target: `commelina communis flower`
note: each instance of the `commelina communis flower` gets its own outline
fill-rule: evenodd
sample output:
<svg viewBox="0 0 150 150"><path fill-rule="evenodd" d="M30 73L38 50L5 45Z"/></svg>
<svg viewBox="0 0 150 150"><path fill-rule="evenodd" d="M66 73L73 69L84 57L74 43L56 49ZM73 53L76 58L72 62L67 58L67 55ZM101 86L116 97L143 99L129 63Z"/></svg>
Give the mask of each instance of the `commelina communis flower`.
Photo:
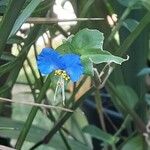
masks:
<svg viewBox="0 0 150 150"><path fill-rule="evenodd" d="M70 54L66 54L62 55L55 50L51 48L43 48L41 53L37 56L37 64L38 68L43 76L48 75L54 72L54 76L55 75L60 77L57 83L56 90L55 88L54 100L56 99L56 95L58 91L59 86L60 87L62 91L62 95L63 103L64 105L65 98L64 81L65 79L66 81L71 80L72 82L76 82L79 80L83 73L83 65L82 67L80 56L72 53Z"/></svg>
<svg viewBox="0 0 150 150"><path fill-rule="evenodd" d="M62 79L69 80L69 79L73 82L75 82L79 80L83 73L83 65L82 67L80 56L75 54L66 54L62 55L53 49L51 48L43 48L42 52L37 56L37 64L39 69L42 74L43 75L47 75L55 71L55 75L61 76L64 78Z"/></svg>

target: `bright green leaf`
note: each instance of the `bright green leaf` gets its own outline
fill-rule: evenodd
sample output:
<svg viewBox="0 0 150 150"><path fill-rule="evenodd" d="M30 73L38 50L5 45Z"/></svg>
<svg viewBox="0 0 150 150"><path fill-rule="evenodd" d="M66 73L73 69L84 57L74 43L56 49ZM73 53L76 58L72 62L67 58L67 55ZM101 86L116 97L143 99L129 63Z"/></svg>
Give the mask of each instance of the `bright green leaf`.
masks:
<svg viewBox="0 0 150 150"><path fill-rule="evenodd" d="M124 59L120 57L112 55L112 54L107 51L101 51L101 54L97 54L85 55L81 56L82 61L83 60L89 58L94 64L105 63L103 62L108 63L112 63L113 62L117 64L121 64L123 62L128 60L128 56L127 59Z"/></svg>
<svg viewBox="0 0 150 150"><path fill-rule="evenodd" d="M81 59L82 63L84 67L84 74L89 75L94 75L93 68L93 64L89 58L85 59Z"/></svg>
<svg viewBox="0 0 150 150"><path fill-rule="evenodd" d="M65 43L56 48L56 50L62 54L71 53L75 53L75 49L74 48L69 41L66 41Z"/></svg>
<svg viewBox="0 0 150 150"><path fill-rule="evenodd" d="M72 44L74 48L76 53L82 55L90 54L94 54L99 53L99 50L102 50L104 37L102 32L101 34L101 32L97 30L93 30L89 29L86 28L86 29L81 30L77 33L75 35L72 39L71 44Z"/></svg>

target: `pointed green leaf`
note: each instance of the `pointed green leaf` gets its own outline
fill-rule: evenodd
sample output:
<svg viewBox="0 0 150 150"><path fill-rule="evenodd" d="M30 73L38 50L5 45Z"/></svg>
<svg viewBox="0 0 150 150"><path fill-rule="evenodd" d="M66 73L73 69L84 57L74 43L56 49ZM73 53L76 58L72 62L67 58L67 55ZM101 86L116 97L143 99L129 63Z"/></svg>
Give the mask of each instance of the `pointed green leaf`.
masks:
<svg viewBox="0 0 150 150"><path fill-rule="evenodd" d="M83 60L88 58L94 63L96 64L105 63L103 62L108 63L112 63L113 62L117 64L121 64L123 62L128 60L128 57L125 59L122 58L117 56L112 55L110 52L106 51L101 51L101 54L97 54L85 55L81 56L82 61Z"/></svg>

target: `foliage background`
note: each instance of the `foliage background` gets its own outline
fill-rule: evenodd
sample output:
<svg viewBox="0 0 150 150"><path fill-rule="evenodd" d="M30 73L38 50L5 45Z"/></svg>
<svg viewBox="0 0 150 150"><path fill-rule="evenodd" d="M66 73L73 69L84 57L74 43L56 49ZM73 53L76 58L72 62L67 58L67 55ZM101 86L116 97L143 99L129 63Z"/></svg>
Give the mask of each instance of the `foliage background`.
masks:
<svg viewBox="0 0 150 150"><path fill-rule="evenodd" d="M0 106L0 141L1 145L16 147L16 149L21 149L23 143L23 149L29 149L48 134L50 141L45 139L40 143L44 146L41 146L36 149L91 149L95 146L95 149L100 149L100 145L105 149L116 149L127 150L133 149L142 150L149 149L149 140L143 136L143 133L149 133L148 127L149 117L149 84L149 51L150 11L150 0L69 0L77 18L104 18L104 20L98 21L78 21L77 24L65 28L56 21L42 24L39 20L34 26L30 24L29 28L24 30L20 28L24 22L30 22L29 17L45 17L46 20L57 17L53 10L55 0L0 0L0 7L1 18L0 27L0 53L1 57L0 66L0 97L29 102L32 101L38 102L44 99L44 103L55 105L52 100L54 87L49 85L51 78L50 76L45 81L38 71L35 63L36 57L42 47L37 46L37 40L46 36L49 41L45 41L44 46L55 47L54 40L59 34L66 38L71 34L74 34L84 28L97 29L104 33L105 38L104 43L104 49L109 50L112 54L124 57L129 54L130 59L121 66L116 66L113 72L107 81L104 90L100 90L84 84L81 91L80 87L83 83L87 83L84 77L78 86L74 85L72 90L72 84L67 92L70 104L67 108L78 109L74 113L66 112L60 110L50 109L40 109L36 115L37 107L32 107L19 104L12 104L1 101ZM88 123L87 112L84 115L79 107L82 102L93 98L92 102L96 100L94 104L98 116L97 121L100 127L92 126ZM115 12L118 17L118 21L114 22L114 26L110 26L107 20L108 16L112 16ZM112 117L105 112L106 107L111 113L115 113L121 115L121 119ZM104 64L96 66L100 72ZM83 96L79 96L75 102L75 92ZM95 137L98 141L92 143L91 137ZM27 117L36 114L33 124L31 117ZM63 7L67 1L63 0L61 4ZM16 34L18 30L23 36ZM107 123L106 117L112 121ZM32 124L31 130L27 122ZM111 123L115 127L110 130ZM105 106L106 97L109 97ZM17 88L17 95L15 92ZM58 104L61 106L61 102ZM48 142L49 144L45 147Z"/></svg>

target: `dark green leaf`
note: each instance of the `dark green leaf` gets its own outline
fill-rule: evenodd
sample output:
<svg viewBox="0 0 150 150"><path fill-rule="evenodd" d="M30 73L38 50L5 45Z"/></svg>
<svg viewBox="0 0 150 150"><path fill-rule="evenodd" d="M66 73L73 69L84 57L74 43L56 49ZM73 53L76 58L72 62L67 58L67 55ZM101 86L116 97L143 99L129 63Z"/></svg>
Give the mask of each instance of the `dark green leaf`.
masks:
<svg viewBox="0 0 150 150"><path fill-rule="evenodd" d="M9 36L10 37L16 33L19 29L21 26L27 19L32 13L39 4L40 2L41 4L41 0L32 0L22 12L18 18L17 19Z"/></svg>

